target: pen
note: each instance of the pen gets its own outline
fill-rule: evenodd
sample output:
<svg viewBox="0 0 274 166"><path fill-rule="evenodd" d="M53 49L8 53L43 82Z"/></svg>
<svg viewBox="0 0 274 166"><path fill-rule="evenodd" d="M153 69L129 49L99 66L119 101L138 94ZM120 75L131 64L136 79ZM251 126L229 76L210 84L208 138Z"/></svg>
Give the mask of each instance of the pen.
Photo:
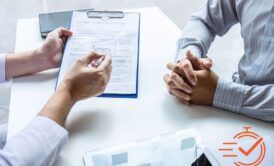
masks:
<svg viewBox="0 0 274 166"><path fill-rule="evenodd" d="M97 60L96 61L94 65L95 69L96 68L104 61L105 57L106 56L103 56Z"/></svg>

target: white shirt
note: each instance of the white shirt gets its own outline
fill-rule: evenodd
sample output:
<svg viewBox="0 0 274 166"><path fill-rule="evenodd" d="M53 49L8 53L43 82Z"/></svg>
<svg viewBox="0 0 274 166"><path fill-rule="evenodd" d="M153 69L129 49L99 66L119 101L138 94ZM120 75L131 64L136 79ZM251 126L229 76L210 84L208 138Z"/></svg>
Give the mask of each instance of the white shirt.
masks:
<svg viewBox="0 0 274 166"><path fill-rule="evenodd" d="M5 81L5 58L6 54L0 53L0 83L6 82ZM1 148L5 145L6 141L6 137L7 133L6 128L7 128L7 124L2 124L4 125L0 125L0 149L3 149Z"/></svg>
<svg viewBox="0 0 274 166"><path fill-rule="evenodd" d="M12 165L17 166L49 166L53 164L59 153L67 141L68 137L68 132L62 127L52 120L48 118L40 116L35 117L31 123L24 129L9 140L4 147L0 152L0 166L10 166Z"/></svg>
<svg viewBox="0 0 274 166"><path fill-rule="evenodd" d="M0 53L0 83L6 82L5 81L5 58L6 54L4 54Z"/></svg>
<svg viewBox="0 0 274 166"><path fill-rule="evenodd" d="M0 166L9 166L13 165L20 166L35 166L39 165L44 166L52 165L57 157L60 151L67 141L68 137L68 132L62 127L52 120L48 118L40 116L37 116L27 127L13 137L6 143L7 129L7 124L0 125ZM5 58L6 54L0 54L0 83L5 82Z"/></svg>

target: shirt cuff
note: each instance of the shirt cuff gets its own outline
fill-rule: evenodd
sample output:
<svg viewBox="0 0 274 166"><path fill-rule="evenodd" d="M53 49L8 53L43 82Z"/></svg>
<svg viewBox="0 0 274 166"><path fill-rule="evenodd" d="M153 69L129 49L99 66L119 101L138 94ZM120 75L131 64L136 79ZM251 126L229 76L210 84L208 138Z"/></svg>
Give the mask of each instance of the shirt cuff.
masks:
<svg viewBox="0 0 274 166"><path fill-rule="evenodd" d="M202 53L201 51L197 46L193 45L190 45L184 48L180 48L182 49L179 48L177 51L176 57L175 58L175 62L177 62L185 58L186 58L186 52L189 51L194 55L200 58L202 57Z"/></svg>
<svg viewBox="0 0 274 166"><path fill-rule="evenodd" d="M27 127L27 128L31 127L30 128L34 127L35 128L40 128L41 131L47 131L49 133L58 140L62 142L62 144L65 144L67 142L68 138L68 133L66 129L65 129L54 121L46 117L42 116L36 116Z"/></svg>
<svg viewBox="0 0 274 166"><path fill-rule="evenodd" d="M0 83L6 82L5 81L6 79L5 78L6 74L5 76L5 58L6 54L0 53Z"/></svg>
<svg viewBox="0 0 274 166"><path fill-rule="evenodd" d="M222 79L219 79L218 82L214 97L213 102L213 106L223 109L238 113L240 112L244 98L246 91L246 86Z"/></svg>

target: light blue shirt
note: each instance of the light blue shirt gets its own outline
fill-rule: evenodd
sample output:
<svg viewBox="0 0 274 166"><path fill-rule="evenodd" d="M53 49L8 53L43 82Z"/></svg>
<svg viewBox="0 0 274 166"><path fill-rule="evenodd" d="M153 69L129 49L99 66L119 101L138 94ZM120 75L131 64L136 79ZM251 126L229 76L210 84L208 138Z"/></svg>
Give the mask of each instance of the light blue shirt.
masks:
<svg viewBox="0 0 274 166"><path fill-rule="evenodd" d="M238 66L238 72L235 73L232 80L219 79L213 102L213 106L223 109L246 115L255 118L267 121L274 121L274 35L274 0L207 0L203 7L193 14L183 31L182 37L178 43L178 49L177 60L181 58L188 49L196 55L202 57L206 57L207 52L216 35L222 36L235 24L240 23L241 27L241 34L244 40L244 45L245 53Z"/></svg>

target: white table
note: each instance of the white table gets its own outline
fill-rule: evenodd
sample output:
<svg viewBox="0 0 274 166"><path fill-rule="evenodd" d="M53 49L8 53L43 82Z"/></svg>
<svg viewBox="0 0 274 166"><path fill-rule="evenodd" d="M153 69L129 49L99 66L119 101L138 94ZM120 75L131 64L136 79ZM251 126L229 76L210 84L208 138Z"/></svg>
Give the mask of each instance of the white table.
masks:
<svg viewBox="0 0 274 166"><path fill-rule="evenodd" d="M241 131L243 126L249 125L253 127L258 133L274 137L273 129L273 125L224 111L208 107L195 106L185 107L168 94L163 79L164 74L168 72L166 68L166 63L173 60L176 47L176 42L180 35L181 31L157 8L143 8L130 11L141 11L140 63L139 82L139 94L138 99L93 98L85 101L79 102L72 110L67 120L66 127L70 133L70 140L61 153L61 154L55 165L80 165L83 163L82 156L85 151L125 143L171 131L189 128L194 128L201 136L205 145L216 149L222 142L231 138L237 132ZM8 137L9 139L26 125L41 109L53 92L57 73L57 69L30 76L14 79L12 87L9 122ZM16 51L21 51L31 49L37 47L42 41L39 34L38 19L32 19L18 20L17 30Z"/></svg>

